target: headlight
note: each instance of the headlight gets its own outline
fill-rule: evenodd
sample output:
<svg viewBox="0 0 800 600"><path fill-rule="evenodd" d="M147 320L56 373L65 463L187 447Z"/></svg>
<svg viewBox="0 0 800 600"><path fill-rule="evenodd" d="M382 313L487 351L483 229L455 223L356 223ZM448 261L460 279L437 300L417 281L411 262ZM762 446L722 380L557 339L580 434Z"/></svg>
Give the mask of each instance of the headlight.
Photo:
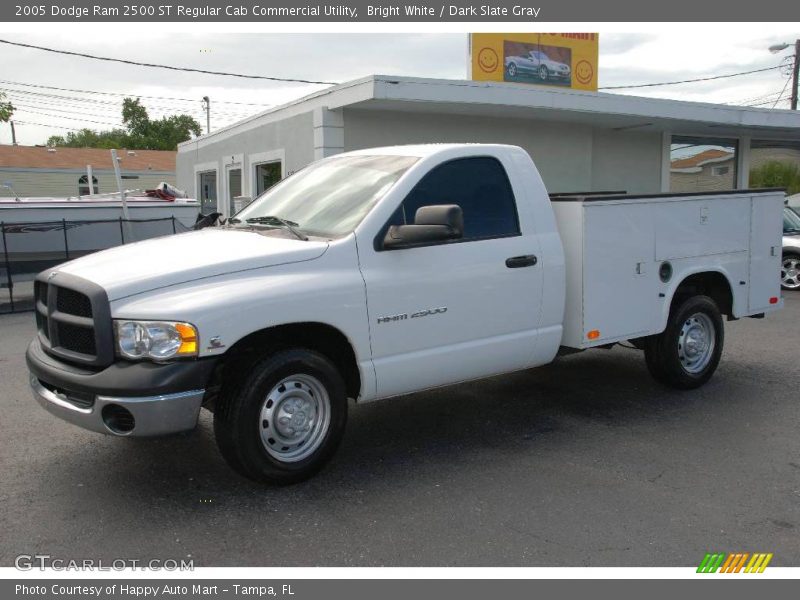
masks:
<svg viewBox="0 0 800 600"><path fill-rule="evenodd" d="M196 356L198 351L198 338L196 328L191 324L180 322L114 320L116 351L119 356L130 359L142 359L165 360L177 357Z"/></svg>

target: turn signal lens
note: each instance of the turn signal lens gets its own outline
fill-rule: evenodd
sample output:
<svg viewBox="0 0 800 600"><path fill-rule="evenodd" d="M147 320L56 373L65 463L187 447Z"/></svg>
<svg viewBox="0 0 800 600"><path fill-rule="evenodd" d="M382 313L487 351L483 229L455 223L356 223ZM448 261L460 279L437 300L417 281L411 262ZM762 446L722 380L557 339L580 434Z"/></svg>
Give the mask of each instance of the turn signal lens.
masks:
<svg viewBox="0 0 800 600"><path fill-rule="evenodd" d="M176 323L174 326L181 339L181 344L176 354L179 355L192 355L197 353L197 334L194 327L186 323Z"/></svg>
<svg viewBox="0 0 800 600"><path fill-rule="evenodd" d="M590 340L594 340L599 338L600 336L600 331L598 330L592 330L587 333L587 338Z"/></svg>

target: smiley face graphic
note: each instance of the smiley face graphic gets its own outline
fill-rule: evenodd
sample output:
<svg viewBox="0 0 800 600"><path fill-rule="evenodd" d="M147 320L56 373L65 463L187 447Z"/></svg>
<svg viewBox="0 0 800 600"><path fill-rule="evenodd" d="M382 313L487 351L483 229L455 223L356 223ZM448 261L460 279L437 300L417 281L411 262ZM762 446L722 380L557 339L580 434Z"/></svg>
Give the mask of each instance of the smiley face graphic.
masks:
<svg viewBox="0 0 800 600"><path fill-rule="evenodd" d="M486 47L481 49L478 55L478 64L481 70L487 73L492 73L499 67L499 59L497 54L493 48Z"/></svg>
<svg viewBox="0 0 800 600"><path fill-rule="evenodd" d="M585 60L581 60L576 64L574 73L576 78L578 82L585 85L591 82L594 75L592 66L589 62Z"/></svg>

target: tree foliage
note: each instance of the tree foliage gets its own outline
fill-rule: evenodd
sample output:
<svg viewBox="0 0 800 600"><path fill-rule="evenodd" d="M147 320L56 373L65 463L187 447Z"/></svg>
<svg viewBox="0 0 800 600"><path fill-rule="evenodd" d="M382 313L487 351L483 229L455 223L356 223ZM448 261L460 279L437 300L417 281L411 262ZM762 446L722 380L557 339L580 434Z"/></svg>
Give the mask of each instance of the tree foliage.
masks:
<svg viewBox="0 0 800 600"><path fill-rule="evenodd" d="M125 128L98 132L87 128L74 132L70 132L65 136L51 136L48 140L48 145L72 147L114 148L163 150L175 150L178 144L200 134L202 130L200 124L193 118L187 114L173 115L154 120L150 118L145 107L141 103L139 99L125 98L123 102L122 119Z"/></svg>
<svg viewBox="0 0 800 600"><path fill-rule="evenodd" d="M800 193L800 165L779 161L770 161L750 170L750 187L755 188L762 188L773 187L786 188L788 195Z"/></svg>
<svg viewBox="0 0 800 600"><path fill-rule="evenodd" d="M14 111L13 105L8 101L6 101L6 97L4 93L0 92L0 122L8 122L10 119Z"/></svg>

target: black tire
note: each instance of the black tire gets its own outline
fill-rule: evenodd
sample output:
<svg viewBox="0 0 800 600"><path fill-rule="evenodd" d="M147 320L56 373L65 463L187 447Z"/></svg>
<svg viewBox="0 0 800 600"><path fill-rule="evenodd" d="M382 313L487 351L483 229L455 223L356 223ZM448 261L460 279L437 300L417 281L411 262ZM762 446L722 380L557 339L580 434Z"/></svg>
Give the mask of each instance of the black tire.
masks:
<svg viewBox="0 0 800 600"><path fill-rule="evenodd" d="M798 267L800 267L800 254L788 252L783 254L781 265L781 288L785 290L790 290L792 291L800 289L800 275L798 275ZM789 270L792 269L795 273L793 277L789 277Z"/></svg>
<svg viewBox="0 0 800 600"><path fill-rule="evenodd" d="M344 381L334 365L327 357L306 348L285 349L254 360L241 376L241 382L223 382L223 388L214 413L214 433L220 451L227 463L239 473L253 480L277 484L291 484L307 479L321 469L334 453L343 436L347 417L347 399ZM300 378L320 384L328 398L327 425L320 425L321 429L306 449L298 447L298 451L307 450L313 443L316 447L309 455L290 460L275 456L281 449L267 446L267 442L261 428L277 426L262 418L267 410L274 410L276 421L280 405L293 400L290 396L291 390L285 391L285 398L274 402L267 396L276 393L276 386L294 378ZM309 387L308 398L325 396ZM317 421L322 423L321 411L317 411ZM298 393L307 393L301 389Z"/></svg>
<svg viewBox="0 0 800 600"><path fill-rule="evenodd" d="M645 342L645 357L648 370L656 380L670 387L684 390L698 388L709 380L717 368L722 354L724 343L724 325L720 311L714 300L706 296L699 295L677 301L671 312L666 328L661 334L650 336ZM693 330L707 332L705 337L709 342L713 341L713 345L701 354L696 348L704 346L691 336ZM693 357L690 352L697 352Z"/></svg>

